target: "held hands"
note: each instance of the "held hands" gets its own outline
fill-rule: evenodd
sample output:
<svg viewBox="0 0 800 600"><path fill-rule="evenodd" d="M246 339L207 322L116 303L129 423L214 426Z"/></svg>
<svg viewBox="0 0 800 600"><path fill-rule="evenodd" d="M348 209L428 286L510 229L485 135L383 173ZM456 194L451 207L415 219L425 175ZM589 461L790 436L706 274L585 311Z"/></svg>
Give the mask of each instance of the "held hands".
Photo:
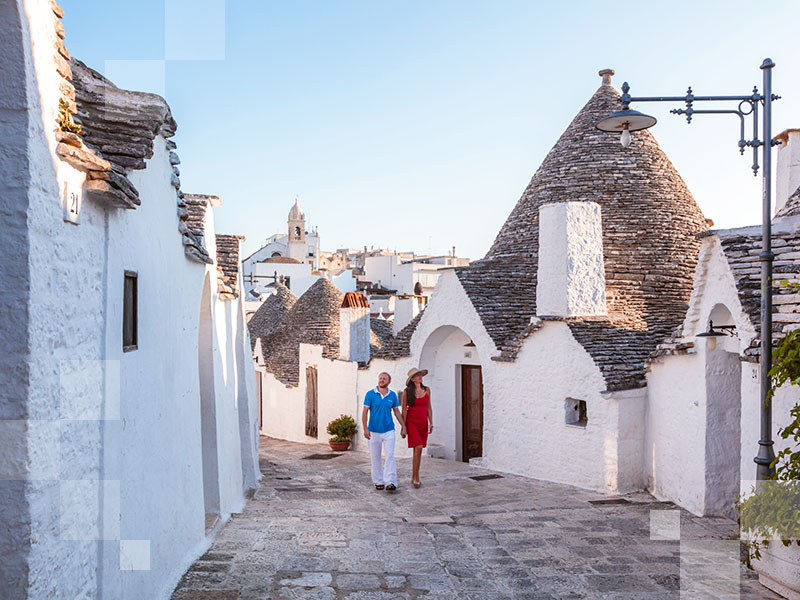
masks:
<svg viewBox="0 0 800 600"><path fill-rule="evenodd" d="M401 431L401 438L405 438L407 434L407 431L405 426L402 426Z"/></svg>

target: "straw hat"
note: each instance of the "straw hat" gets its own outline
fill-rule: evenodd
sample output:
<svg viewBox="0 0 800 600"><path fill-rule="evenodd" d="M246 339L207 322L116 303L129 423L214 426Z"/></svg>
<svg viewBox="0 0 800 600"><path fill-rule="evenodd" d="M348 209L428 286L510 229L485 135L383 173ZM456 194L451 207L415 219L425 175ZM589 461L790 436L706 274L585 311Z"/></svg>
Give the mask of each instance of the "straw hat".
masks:
<svg viewBox="0 0 800 600"><path fill-rule="evenodd" d="M423 376L428 374L428 370L422 369L416 369L412 368L412 369L408 371L408 374L406 382L407 387L413 377L418 374L423 375Z"/></svg>

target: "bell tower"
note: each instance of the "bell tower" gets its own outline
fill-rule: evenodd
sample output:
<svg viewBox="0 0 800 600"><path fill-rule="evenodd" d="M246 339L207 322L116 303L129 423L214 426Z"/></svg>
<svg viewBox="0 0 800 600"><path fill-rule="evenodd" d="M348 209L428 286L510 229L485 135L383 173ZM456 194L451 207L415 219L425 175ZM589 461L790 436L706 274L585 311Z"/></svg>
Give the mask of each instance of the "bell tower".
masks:
<svg viewBox="0 0 800 600"><path fill-rule="evenodd" d="M306 248L305 216L296 199L294 204L289 213L288 218L288 256L302 262L305 262Z"/></svg>

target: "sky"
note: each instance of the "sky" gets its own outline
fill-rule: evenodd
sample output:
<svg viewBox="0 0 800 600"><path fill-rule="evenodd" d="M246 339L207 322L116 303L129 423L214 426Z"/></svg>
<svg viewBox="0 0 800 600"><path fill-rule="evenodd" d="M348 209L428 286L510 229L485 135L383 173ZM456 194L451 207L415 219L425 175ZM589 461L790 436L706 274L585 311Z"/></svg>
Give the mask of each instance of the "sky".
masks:
<svg viewBox="0 0 800 600"><path fill-rule="evenodd" d="M542 160L574 117L600 85L599 69L614 68L613 86L629 81L632 96L682 96L690 84L697 95L747 95L762 84L761 62L767 57L774 59L773 88L783 98L774 104L773 134L800 125L800 47L796 35L800 1L770 0L759 5L732 0L690 3L508 0L103 0L62 0L69 52L122 87L164 94L176 120L183 191L219 195L223 202L214 215L217 232L246 235L245 256L257 250L270 234L285 231L288 212L297 197L310 226L319 228L323 250L369 246L444 255L455 245L457 256L483 257ZM683 105L644 103L631 106L659 119L652 132L689 186L705 216L723 228L760 223L762 179L752 175L750 154L738 155L739 123L734 115L697 115L691 125L668 111Z"/></svg>

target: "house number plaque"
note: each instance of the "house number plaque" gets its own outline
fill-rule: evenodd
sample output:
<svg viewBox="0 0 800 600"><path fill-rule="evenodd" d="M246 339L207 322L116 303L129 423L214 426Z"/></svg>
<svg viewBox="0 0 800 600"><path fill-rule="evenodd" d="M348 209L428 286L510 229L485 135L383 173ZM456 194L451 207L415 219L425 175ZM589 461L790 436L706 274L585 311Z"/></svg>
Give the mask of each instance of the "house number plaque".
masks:
<svg viewBox="0 0 800 600"><path fill-rule="evenodd" d="M82 190L81 186L71 185L65 182L64 184L62 197L63 213L63 217L64 221L78 225L78 217L80 212L82 199Z"/></svg>

